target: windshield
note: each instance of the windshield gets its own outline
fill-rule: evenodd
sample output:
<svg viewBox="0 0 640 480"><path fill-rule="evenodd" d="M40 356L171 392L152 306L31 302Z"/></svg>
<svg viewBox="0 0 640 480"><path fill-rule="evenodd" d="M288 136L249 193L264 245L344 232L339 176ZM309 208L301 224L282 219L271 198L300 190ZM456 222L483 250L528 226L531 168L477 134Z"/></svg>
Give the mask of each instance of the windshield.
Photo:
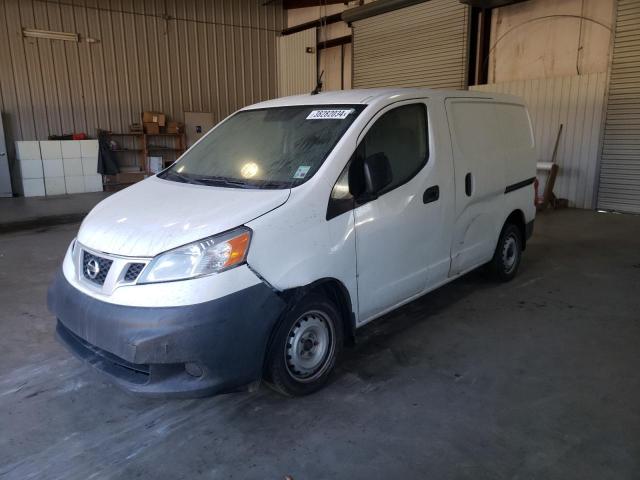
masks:
<svg viewBox="0 0 640 480"><path fill-rule="evenodd" d="M177 162L157 176L169 180L208 185L249 188L290 188L301 184L313 176L336 144L365 106L361 105L320 105L316 106L293 106L240 111L219 125L190 150Z"/></svg>

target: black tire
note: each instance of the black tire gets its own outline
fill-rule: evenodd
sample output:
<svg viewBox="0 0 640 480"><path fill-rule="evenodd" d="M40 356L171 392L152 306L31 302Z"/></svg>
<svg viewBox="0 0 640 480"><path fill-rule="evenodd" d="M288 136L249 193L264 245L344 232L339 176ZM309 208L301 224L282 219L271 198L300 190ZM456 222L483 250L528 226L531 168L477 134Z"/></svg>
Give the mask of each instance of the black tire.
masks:
<svg viewBox="0 0 640 480"><path fill-rule="evenodd" d="M523 241L521 231L516 225L509 223L503 227L493 258L490 263L490 268L495 278L500 281L505 282L512 280L516 276L522 257L522 249Z"/></svg>
<svg viewBox="0 0 640 480"><path fill-rule="evenodd" d="M324 386L329 378L342 351L343 341L343 327L341 315L333 302L319 294L311 293L302 299L287 313L278 326L272 340L267 358L266 369L266 379L268 384L277 391L288 396L301 396L311 394ZM324 344L322 339L327 339Z"/></svg>

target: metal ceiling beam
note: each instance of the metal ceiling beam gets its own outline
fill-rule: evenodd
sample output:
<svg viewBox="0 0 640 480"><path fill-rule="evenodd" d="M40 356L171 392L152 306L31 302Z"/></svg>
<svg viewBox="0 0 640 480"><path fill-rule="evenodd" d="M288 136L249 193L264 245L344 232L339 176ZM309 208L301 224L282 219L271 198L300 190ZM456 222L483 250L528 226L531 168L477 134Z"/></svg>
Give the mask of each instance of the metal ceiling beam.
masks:
<svg viewBox="0 0 640 480"><path fill-rule="evenodd" d="M462 3L474 7L484 9L492 9L511 5L524 2L528 0L458 0Z"/></svg>
<svg viewBox="0 0 640 480"><path fill-rule="evenodd" d="M349 23L410 6L425 2L430 0L377 0L377 1L365 4L361 6L345 10L342 14L342 18L345 22ZM474 7L484 9L491 9L510 5L523 2L528 0L458 0L462 3Z"/></svg>
<svg viewBox="0 0 640 480"><path fill-rule="evenodd" d="M342 13L342 20L349 23L378 15L424 2L428 0L377 0L377 1L362 5L362 6L349 9Z"/></svg>
<svg viewBox="0 0 640 480"><path fill-rule="evenodd" d="M320 27L342 21L342 17L341 13L339 13L330 15L311 21L303 23L290 27L283 29L281 33L284 36L300 32L307 29L311 28Z"/></svg>
<svg viewBox="0 0 640 480"><path fill-rule="evenodd" d="M348 35L344 36L338 37L323 41L318 42L317 47L318 50L325 49L347 44L352 43L352 35Z"/></svg>
<svg viewBox="0 0 640 480"><path fill-rule="evenodd" d="M322 6L330 4L336 4L345 3L345 0L283 0L283 9L290 9L311 7Z"/></svg>

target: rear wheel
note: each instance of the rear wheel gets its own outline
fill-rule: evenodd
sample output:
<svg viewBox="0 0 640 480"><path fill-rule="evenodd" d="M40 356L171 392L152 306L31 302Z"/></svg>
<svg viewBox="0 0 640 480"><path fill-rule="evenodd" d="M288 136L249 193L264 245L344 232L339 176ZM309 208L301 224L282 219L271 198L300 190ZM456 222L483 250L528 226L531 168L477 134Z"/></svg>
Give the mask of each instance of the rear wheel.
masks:
<svg viewBox="0 0 640 480"><path fill-rule="evenodd" d="M302 299L285 317L278 327L272 342L267 361L268 383L278 391L290 396L298 396L310 394L323 387L330 375L342 349L343 339L342 320L338 310L332 302L318 294L311 294Z"/></svg>
<svg viewBox="0 0 640 480"><path fill-rule="evenodd" d="M516 276L522 256L522 247L523 241L521 231L516 225L510 223L505 225L502 231L492 260L490 263L491 269L495 277L501 281L510 281Z"/></svg>

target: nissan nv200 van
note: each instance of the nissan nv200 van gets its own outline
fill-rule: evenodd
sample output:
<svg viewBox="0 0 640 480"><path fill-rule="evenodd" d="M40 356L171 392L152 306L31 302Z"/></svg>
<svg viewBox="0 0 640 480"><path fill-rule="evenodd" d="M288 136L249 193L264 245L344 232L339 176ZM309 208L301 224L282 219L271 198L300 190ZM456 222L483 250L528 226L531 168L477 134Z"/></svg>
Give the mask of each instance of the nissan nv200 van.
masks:
<svg viewBox="0 0 640 480"><path fill-rule="evenodd" d="M534 222L535 143L527 109L519 98L498 94L420 89L376 89L332 92L281 98L246 107L220 122L166 170L105 199L89 213L69 247L60 270L48 291L48 305L57 318L57 335L69 348L131 391L142 394L196 396L234 390L263 380L287 395L304 395L325 385L343 347L363 325L482 265L488 265L500 281L514 278Z"/></svg>

